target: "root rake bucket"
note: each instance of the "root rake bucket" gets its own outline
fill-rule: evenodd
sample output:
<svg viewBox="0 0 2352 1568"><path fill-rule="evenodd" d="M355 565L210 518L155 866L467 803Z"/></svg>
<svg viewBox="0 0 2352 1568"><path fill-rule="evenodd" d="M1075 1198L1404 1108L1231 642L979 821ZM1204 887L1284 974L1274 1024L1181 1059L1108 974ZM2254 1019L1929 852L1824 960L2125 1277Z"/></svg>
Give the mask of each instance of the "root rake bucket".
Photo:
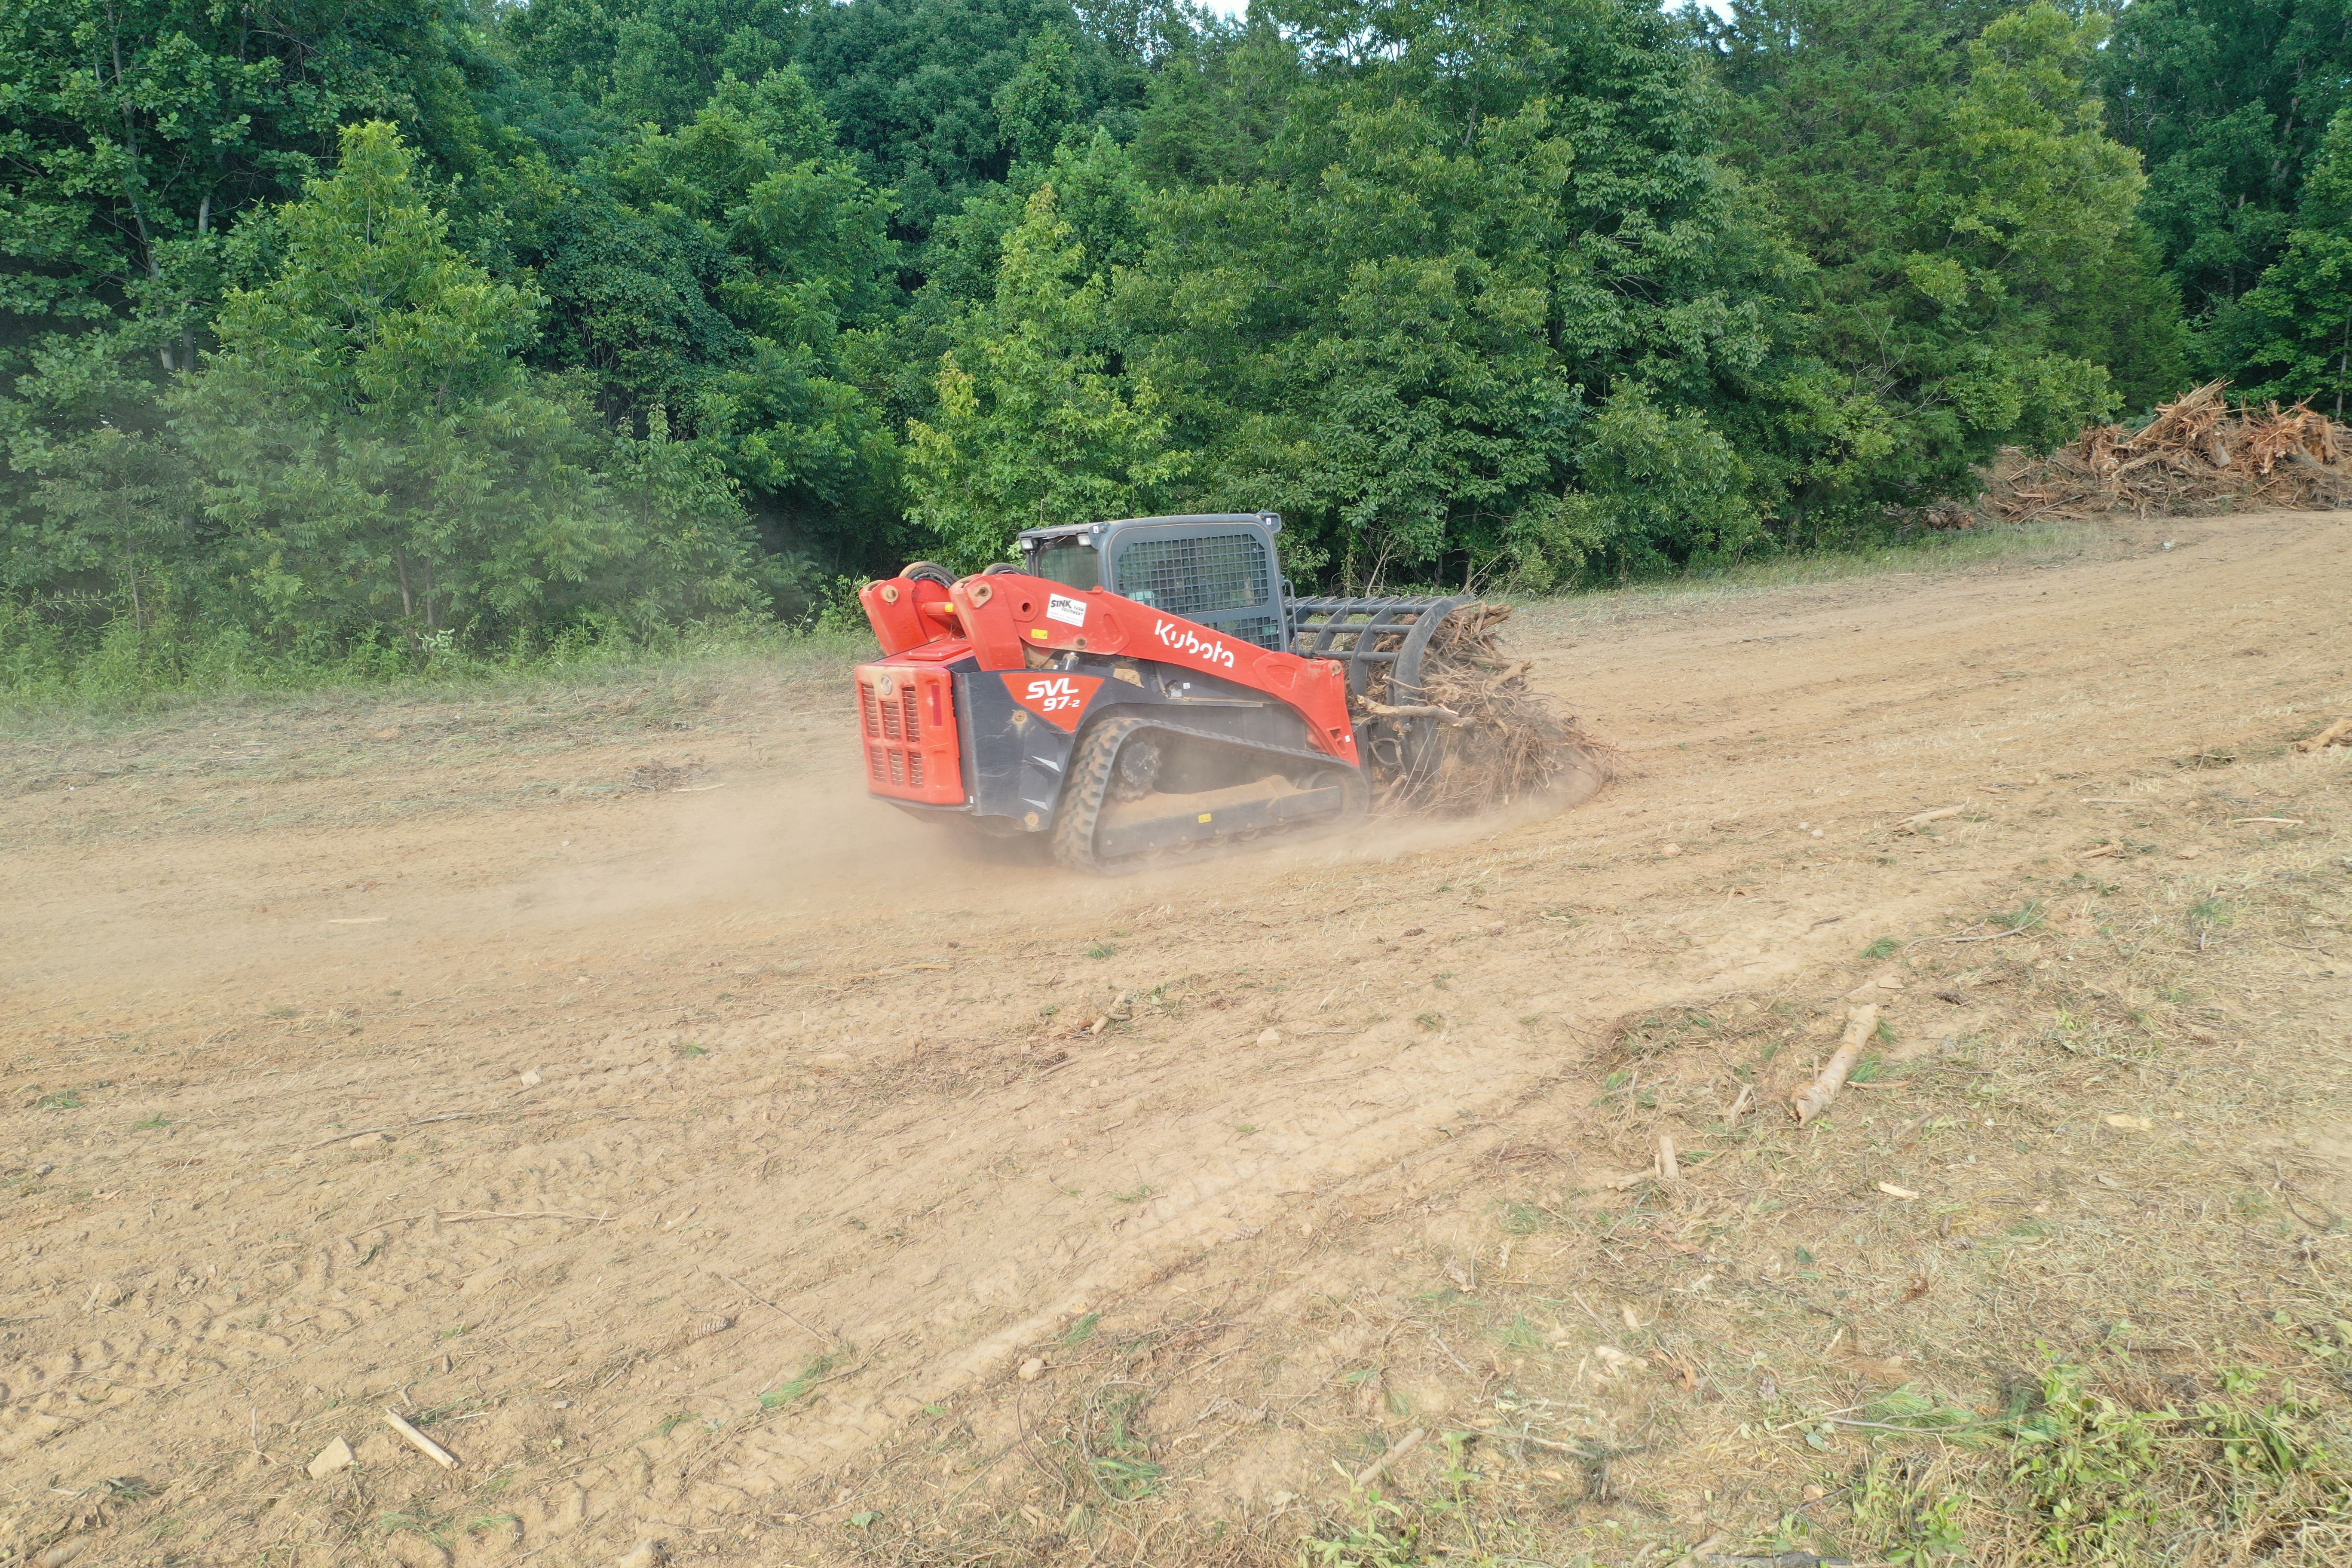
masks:
<svg viewBox="0 0 2352 1568"><path fill-rule="evenodd" d="M1361 597L1302 598L1293 601L1293 651L1303 656L1330 658L1345 666L1350 700L1404 709L1423 704L1423 660L1443 622L1455 612L1479 602L1475 595L1434 598ZM1445 750L1441 720L1432 715L1374 717L1364 723L1365 754L1372 773L1385 789L1411 788L1443 764Z"/></svg>

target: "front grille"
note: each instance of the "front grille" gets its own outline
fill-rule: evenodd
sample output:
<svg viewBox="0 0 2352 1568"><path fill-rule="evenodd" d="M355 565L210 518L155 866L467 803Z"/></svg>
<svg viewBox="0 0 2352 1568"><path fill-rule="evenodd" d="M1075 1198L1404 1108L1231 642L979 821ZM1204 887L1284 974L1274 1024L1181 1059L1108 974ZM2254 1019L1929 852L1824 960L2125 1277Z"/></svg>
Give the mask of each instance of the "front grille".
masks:
<svg viewBox="0 0 2352 1568"><path fill-rule="evenodd" d="M870 666L857 669L858 706L868 787L872 793L930 805L955 805L964 802L957 728L954 718L954 677L938 668Z"/></svg>
<svg viewBox="0 0 2352 1568"><path fill-rule="evenodd" d="M871 686L861 687L862 703L867 730L892 742L916 744L921 741L922 726L917 691L910 683L896 699L879 700Z"/></svg>

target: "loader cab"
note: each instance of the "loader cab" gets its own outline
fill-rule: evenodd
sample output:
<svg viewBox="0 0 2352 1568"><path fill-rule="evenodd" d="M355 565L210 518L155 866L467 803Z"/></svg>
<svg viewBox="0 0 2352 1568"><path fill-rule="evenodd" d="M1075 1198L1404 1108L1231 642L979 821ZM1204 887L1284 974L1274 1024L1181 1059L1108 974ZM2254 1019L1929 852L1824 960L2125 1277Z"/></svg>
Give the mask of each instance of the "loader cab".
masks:
<svg viewBox="0 0 2352 1568"><path fill-rule="evenodd" d="M1283 521L1277 513L1265 512L1131 519L1025 531L1018 538L1023 571L1082 590L1100 588L1258 647L1286 651L1289 645L1288 615L1275 542Z"/></svg>

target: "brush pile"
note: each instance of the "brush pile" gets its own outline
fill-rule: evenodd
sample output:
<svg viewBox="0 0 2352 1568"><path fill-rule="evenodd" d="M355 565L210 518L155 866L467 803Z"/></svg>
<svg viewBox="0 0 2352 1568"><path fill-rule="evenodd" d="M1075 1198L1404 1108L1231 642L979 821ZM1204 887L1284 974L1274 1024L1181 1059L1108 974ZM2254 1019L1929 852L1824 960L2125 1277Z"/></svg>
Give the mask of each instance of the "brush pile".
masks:
<svg viewBox="0 0 2352 1568"><path fill-rule="evenodd" d="M2078 520L2096 513L2128 510L2139 516L2189 514L2253 508L2330 508L2352 505L2352 429L2305 405L2231 405L2223 396L2228 382L2216 380L2159 407L2154 419L2137 431L2112 425L2089 426L2076 440L2046 458L2031 458L2017 448L2005 449L1990 474L1985 506L2000 521Z"/></svg>
<svg viewBox="0 0 2352 1568"><path fill-rule="evenodd" d="M1358 702L1374 728L1376 757L1395 748L1378 740L1378 729L1423 726L1432 744L1403 747L1404 764L1388 774L1380 800L1382 806L1455 816L1488 809L1573 784L1593 788L1607 773L1606 749L1581 732L1573 718L1562 719L1528 684L1528 661L1511 661L1501 649L1498 629L1513 612L1508 605L1483 602L1463 606L1442 623L1423 657L1418 700L1401 708L1378 700Z"/></svg>

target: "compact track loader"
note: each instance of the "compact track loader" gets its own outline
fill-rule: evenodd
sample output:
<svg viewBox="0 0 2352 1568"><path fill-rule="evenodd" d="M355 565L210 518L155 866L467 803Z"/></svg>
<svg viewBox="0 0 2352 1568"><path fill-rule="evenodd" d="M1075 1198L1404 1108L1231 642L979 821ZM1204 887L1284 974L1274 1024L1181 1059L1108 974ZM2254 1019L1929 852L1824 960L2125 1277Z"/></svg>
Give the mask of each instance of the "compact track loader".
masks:
<svg viewBox="0 0 2352 1568"><path fill-rule="evenodd" d="M1111 874L1241 841L1346 826L1377 803L1414 802L1467 759L1507 761L1507 789L1539 786L1582 758L1576 735L1525 700L1535 731L1500 743L1481 717L1425 700L1433 647L1492 652L1484 631L1506 612L1466 595L1435 598L1293 598L1274 549L1280 516L1261 513L1136 519L1026 531L1018 537L1022 561L961 578L924 562L860 591L883 657L855 670L868 793L916 815L959 819L992 835L1047 834L1055 858L1070 868ZM1524 671L1478 658L1486 690L1523 683Z"/></svg>

